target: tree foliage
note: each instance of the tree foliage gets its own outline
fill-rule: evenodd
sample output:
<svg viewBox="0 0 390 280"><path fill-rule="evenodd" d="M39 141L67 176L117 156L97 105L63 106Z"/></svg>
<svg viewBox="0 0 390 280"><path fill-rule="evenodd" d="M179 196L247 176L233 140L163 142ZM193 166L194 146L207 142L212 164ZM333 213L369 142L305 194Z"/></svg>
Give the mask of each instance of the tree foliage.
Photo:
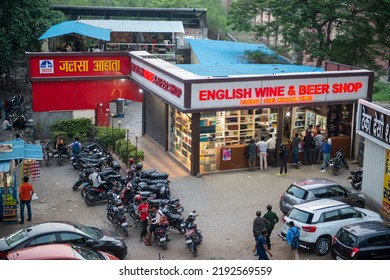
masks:
<svg viewBox="0 0 390 280"><path fill-rule="evenodd" d="M51 25L63 21L65 18L61 12L51 10L49 0L2 0L0 7L0 74L8 74L15 62L23 58L25 52L34 51L40 51L41 47L41 43L38 39Z"/></svg>
<svg viewBox="0 0 390 280"><path fill-rule="evenodd" d="M238 0L232 4L228 17L228 23L234 30L243 31L252 31L261 36L275 36L282 35L283 40L297 51L304 51L311 61L316 61L317 66L321 66L324 61L329 59L342 63L373 69L377 68L376 61L380 59L388 58L390 41L390 0L306 0ZM269 22L255 22L253 19L262 12L272 15L273 19Z"/></svg>

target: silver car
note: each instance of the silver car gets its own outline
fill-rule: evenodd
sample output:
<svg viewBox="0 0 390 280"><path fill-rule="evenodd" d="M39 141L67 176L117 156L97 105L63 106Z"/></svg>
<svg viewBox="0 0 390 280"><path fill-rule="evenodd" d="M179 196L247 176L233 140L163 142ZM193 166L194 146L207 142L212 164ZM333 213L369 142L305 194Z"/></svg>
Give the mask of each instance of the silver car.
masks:
<svg viewBox="0 0 390 280"><path fill-rule="evenodd" d="M286 191L281 194L279 206L281 211L285 214L287 214L291 208L295 205L314 200L327 198L341 201L355 207L365 208L365 197L363 193L354 190L354 189L341 186L337 183L331 180L323 178L308 178L310 179L305 179L292 183Z"/></svg>

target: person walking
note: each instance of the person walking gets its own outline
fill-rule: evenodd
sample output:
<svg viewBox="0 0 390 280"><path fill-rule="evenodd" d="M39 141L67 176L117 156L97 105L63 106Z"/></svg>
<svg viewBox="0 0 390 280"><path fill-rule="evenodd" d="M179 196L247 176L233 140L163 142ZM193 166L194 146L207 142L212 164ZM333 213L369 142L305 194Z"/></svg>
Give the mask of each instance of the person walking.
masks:
<svg viewBox="0 0 390 280"><path fill-rule="evenodd" d="M299 151L299 144L300 142L299 133L295 133L295 135L292 140L292 147L293 159L293 163L295 166L295 168L299 168L299 157L298 159Z"/></svg>
<svg viewBox="0 0 390 280"><path fill-rule="evenodd" d="M320 163L322 147L322 144L324 140L324 136L321 134L321 130L317 130L317 135L314 137L314 141L315 145L313 149L313 161L317 164L319 164Z"/></svg>
<svg viewBox="0 0 390 280"><path fill-rule="evenodd" d="M293 221L288 222L289 228L286 235L286 240L289 247L288 254L288 259L291 260L299 260L298 250L297 250L299 246L300 232L298 228L296 227L295 226Z"/></svg>
<svg viewBox="0 0 390 280"><path fill-rule="evenodd" d="M304 143L304 165L311 165L312 163L312 155L313 139L311 132L307 132L305 136L303 141Z"/></svg>
<svg viewBox="0 0 390 280"><path fill-rule="evenodd" d="M279 222L279 219L275 212L272 211L272 207L271 205L267 205L267 211L264 215L263 218L269 222L269 224L266 224L266 228L268 232L268 234L266 238L266 242L269 250L271 250L271 242L270 240L271 234L275 226L275 224Z"/></svg>
<svg viewBox="0 0 390 280"><path fill-rule="evenodd" d="M20 209L20 215L21 219L20 224L24 224L24 217L25 207L27 207L27 214L28 216L27 221L31 221L32 219L31 201L34 193L33 185L29 184L29 177L25 176L23 179L23 183L21 185L19 189Z"/></svg>
<svg viewBox="0 0 390 280"><path fill-rule="evenodd" d="M137 210L139 214L140 217L141 227L140 242L144 241L145 236L146 238L147 232L148 220L149 210L149 206L148 201L146 197L143 197L142 199L142 203L138 206Z"/></svg>
<svg viewBox="0 0 390 280"><path fill-rule="evenodd" d="M256 217L253 221L253 235L255 239L256 240L261 233L263 229L266 229L266 226L270 223L260 215L262 214L260 210L259 210L257 211L256 212Z"/></svg>
<svg viewBox="0 0 390 280"><path fill-rule="evenodd" d="M267 151L269 155L270 161L270 166L275 167L276 167L276 156L276 140L274 136L274 134L271 134L269 139L266 141L267 147Z"/></svg>
<svg viewBox="0 0 390 280"><path fill-rule="evenodd" d="M255 246L253 250L253 253L257 252L258 258L258 260L269 260L267 253L272 257L273 256L269 248L267 248L266 241L268 234L269 234L267 230L265 229L263 229L261 233L257 238Z"/></svg>
<svg viewBox="0 0 390 280"><path fill-rule="evenodd" d="M281 175L283 174L283 170L285 175L287 174L287 162L289 157L289 153L287 149L285 144L282 143L280 146L279 150L280 166L280 173L276 175Z"/></svg>
<svg viewBox="0 0 390 280"><path fill-rule="evenodd" d="M268 168L267 165L267 145L265 141L265 137L263 136L261 136L261 140L256 144L258 148L259 152L260 166L260 170L265 170Z"/></svg>
<svg viewBox="0 0 390 280"><path fill-rule="evenodd" d="M330 166L329 165L331 149L331 141L329 141L326 139L324 139L324 140L321 147L323 156L323 162L322 166L320 170L320 172L326 172L326 167Z"/></svg>
<svg viewBox="0 0 390 280"><path fill-rule="evenodd" d="M254 171L255 167L256 155L257 146L256 146L254 138L251 138L247 148L248 150L248 161L249 169L250 171Z"/></svg>

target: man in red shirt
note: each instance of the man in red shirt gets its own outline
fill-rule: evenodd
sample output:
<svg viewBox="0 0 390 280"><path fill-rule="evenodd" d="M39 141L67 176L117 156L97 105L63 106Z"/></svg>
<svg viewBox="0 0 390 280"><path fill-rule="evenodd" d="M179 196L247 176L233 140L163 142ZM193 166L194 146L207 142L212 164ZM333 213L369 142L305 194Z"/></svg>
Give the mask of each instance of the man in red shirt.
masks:
<svg viewBox="0 0 390 280"><path fill-rule="evenodd" d="M23 179L24 184L23 182L21 185L19 189L20 207L20 213L21 219L20 224L24 224L24 211L26 205L27 207L28 221L31 221L32 217L31 204L31 200L33 193L34 195L34 190L31 184L28 183L29 179L26 175Z"/></svg>
<svg viewBox="0 0 390 280"><path fill-rule="evenodd" d="M149 212L149 206L148 201L146 197L145 196L142 200L142 202L138 207L137 209L140 216L141 226L142 228L140 238L140 242L142 242L147 233L148 218Z"/></svg>

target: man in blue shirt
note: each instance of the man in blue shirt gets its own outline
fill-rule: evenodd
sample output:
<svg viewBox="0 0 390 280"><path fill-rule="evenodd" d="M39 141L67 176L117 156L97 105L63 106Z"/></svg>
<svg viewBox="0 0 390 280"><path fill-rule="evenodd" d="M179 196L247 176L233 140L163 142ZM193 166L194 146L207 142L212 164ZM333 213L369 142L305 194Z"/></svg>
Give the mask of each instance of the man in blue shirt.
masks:
<svg viewBox="0 0 390 280"><path fill-rule="evenodd" d="M253 253L257 251L258 259L261 260L269 260L267 253L272 257L273 256L272 254L268 248L266 243L266 239L268 235L268 231L265 229L263 229L260 235L259 235L254 248L253 251Z"/></svg>
<svg viewBox="0 0 390 280"><path fill-rule="evenodd" d="M289 246L288 259L291 260L299 260L299 256L297 251L298 245L299 247L300 232L298 228L296 227L295 226L293 221L288 222L289 228L286 234L286 240Z"/></svg>

